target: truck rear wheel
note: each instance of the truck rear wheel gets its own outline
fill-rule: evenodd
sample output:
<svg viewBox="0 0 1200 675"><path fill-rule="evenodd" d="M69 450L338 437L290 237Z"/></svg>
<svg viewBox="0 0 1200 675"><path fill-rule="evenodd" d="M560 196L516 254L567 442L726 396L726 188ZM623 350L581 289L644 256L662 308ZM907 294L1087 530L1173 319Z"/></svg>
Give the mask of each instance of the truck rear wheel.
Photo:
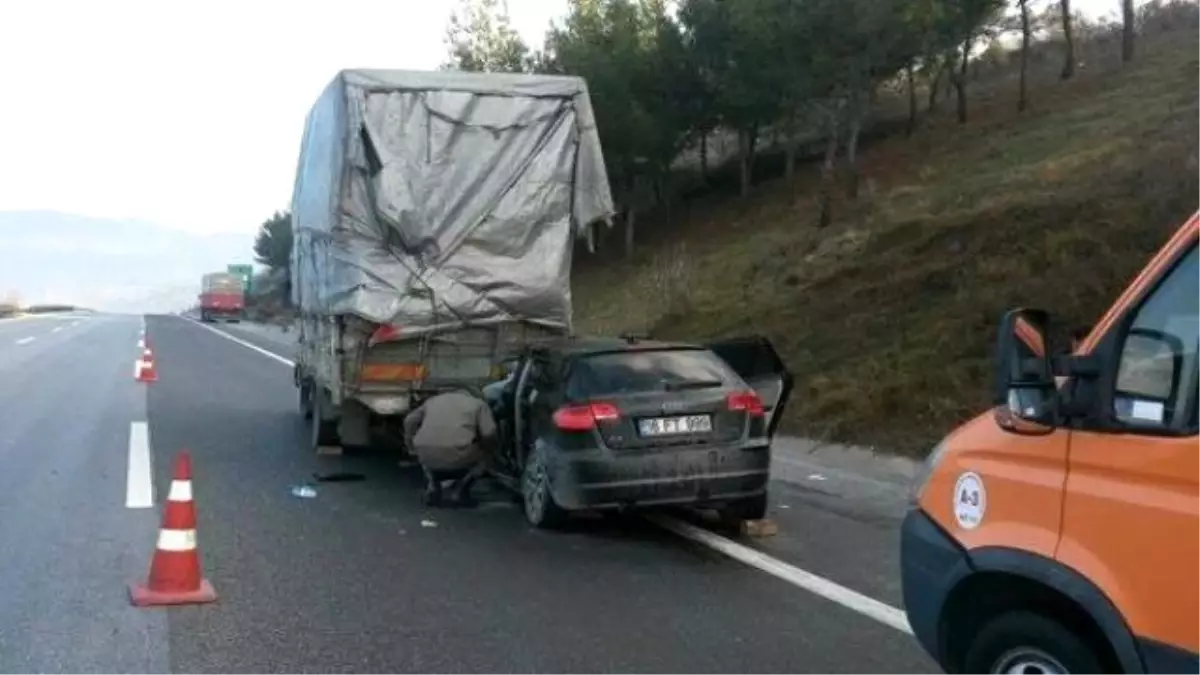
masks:
<svg viewBox="0 0 1200 675"><path fill-rule="evenodd" d="M328 394L322 386L313 383L311 387L312 393L312 411L310 427L310 449L315 452L324 446L340 446L340 440L337 432L338 420L334 413Z"/></svg>
<svg viewBox="0 0 1200 675"><path fill-rule="evenodd" d="M304 420L311 420L313 417L313 389L314 385L311 379L307 378L301 378L298 387L299 409Z"/></svg>

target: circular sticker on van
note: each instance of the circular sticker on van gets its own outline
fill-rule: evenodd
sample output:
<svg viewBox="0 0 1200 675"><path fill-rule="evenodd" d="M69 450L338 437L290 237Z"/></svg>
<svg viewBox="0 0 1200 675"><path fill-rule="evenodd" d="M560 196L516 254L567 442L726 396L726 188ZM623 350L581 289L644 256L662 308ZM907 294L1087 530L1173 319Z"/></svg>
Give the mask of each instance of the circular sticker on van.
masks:
<svg viewBox="0 0 1200 675"><path fill-rule="evenodd" d="M955 484L954 497L954 513L958 525L966 529L972 529L978 526L985 515L987 503L986 492L982 479L975 473L969 472L961 475Z"/></svg>

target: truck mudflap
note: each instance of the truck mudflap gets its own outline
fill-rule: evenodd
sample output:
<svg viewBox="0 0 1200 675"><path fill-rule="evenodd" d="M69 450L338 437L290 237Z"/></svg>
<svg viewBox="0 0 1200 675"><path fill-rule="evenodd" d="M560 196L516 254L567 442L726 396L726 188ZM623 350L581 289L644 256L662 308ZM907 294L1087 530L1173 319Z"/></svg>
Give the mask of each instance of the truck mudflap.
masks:
<svg viewBox="0 0 1200 675"><path fill-rule="evenodd" d="M710 343L705 346L719 356L755 390L763 401L767 418L767 431L769 439L774 437L785 406L793 389L793 377L768 338L760 335L749 335Z"/></svg>

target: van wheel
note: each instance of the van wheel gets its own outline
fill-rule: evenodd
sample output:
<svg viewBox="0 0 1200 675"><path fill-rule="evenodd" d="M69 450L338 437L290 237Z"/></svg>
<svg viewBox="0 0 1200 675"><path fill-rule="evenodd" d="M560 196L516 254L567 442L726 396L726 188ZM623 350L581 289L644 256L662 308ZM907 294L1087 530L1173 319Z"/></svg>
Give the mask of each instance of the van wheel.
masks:
<svg viewBox="0 0 1200 675"><path fill-rule="evenodd" d="M565 519L566 514L555 501L551 489L545 446L535 445L527 458L522 472L521 491L525 516L530 524L539 529L549 529L560 525Z"/></svg>
<svg viewBox="0 0 1200 675"><path fill-rule="evenodd" d="M1014 611L1002 615L985 624L967 649L964 659L962 672L977 673L1095 673L1108 672L1102 666L1100 658L1082 638L1058 622L1037 613L1026 611Z"/></svg>

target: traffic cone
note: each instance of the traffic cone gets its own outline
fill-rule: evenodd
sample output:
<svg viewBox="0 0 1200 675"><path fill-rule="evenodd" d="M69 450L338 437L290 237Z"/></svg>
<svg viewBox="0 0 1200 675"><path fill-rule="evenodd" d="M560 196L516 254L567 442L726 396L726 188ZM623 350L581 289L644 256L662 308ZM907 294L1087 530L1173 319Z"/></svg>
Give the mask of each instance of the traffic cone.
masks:
<svg viewBox="0 0 1200 675"><path fill-rule="evenodd" d="M213 587L202 575L196 537L196 517L192 494L190 453L184 449L176 458L174 474L164 512L163 519L147 583L130 585L130 594L133 605L138 607L205 603L214 602L218 598Z"/></svg>
<svg viewBox="0 0 1200 675"><path fill-rule="evenodd" d="M142 355L135 365L135 379L141 382L154 382L158 380L154 363L154 358L151 349L148 347L143 350Z"/></svg>

